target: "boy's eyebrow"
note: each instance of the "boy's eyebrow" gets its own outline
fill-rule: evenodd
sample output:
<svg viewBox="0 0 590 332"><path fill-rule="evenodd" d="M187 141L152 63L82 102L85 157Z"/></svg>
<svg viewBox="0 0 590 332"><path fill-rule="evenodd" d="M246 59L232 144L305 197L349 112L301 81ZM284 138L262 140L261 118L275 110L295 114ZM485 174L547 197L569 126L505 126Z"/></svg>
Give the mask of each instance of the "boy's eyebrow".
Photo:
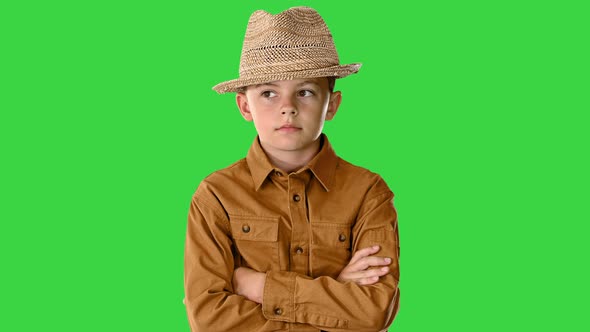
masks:
<svg viewBox="0 0 590 332"><path fill-rule="evenodd" d="M262 86L269 86L267 85L274 86L278 86L278 85L272 82L267 82L269 83L265 83L257 84L253 85L254 88L258 88Z"/></svg>
<svg viewBox="0 0 590 332"><path fill-rule="evenodd" d="M308 84L312 84L318 86L320 85L318 83L314 81L307 80L297 85L298 86L300 86Z"/></svg>

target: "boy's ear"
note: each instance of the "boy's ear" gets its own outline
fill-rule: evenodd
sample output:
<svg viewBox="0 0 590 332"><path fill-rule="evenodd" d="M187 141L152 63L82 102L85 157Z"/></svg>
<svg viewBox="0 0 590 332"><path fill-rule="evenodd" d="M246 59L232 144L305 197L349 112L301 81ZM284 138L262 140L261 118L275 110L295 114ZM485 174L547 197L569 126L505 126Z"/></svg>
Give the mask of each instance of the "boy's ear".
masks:
<svg viewBox="0 0 590 332"><path fill-rule="evenodd" d="M337 112L341 102L342 97L340 91L336 91L332 93L331 93L327 111L326 116L326 120L332 120Z"/></svg>
<svg viewBox="0 0 590 332"><path fill-rule="evenodd" d="M246 121L251 121L253 120L252 115L250 111L248 101L246 96L245 93L239 92L236 95L236 102L240 112L243 117Z"/></svg>

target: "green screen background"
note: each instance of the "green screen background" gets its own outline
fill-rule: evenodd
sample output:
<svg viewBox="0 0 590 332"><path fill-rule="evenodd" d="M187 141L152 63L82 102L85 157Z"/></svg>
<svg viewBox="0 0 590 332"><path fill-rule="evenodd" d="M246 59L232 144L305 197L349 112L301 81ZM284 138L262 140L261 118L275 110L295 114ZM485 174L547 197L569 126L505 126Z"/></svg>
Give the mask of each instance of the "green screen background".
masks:
<svg viewBox="0 0 590 332"><path fill-rule="evenodd" d="M333 33L342 63L363 62L360 73L338 81L336 87L343 92L343 103L337 117L324 127L339 156L381 174L396 194L401 244L401 309L391 331L579 331L588 329L589 149L588 7L581 1L266 1L52 1L2 2L0 6L0 193L0 301L1 331L189 331L183 304L183 251L188 203L203 177L244 157L256 131L238 115L233 95L218 95L210 89L218 82L236 78L241 45L248 17L257 8L275 13L296 5L311 5L322 14Z"/></svg>

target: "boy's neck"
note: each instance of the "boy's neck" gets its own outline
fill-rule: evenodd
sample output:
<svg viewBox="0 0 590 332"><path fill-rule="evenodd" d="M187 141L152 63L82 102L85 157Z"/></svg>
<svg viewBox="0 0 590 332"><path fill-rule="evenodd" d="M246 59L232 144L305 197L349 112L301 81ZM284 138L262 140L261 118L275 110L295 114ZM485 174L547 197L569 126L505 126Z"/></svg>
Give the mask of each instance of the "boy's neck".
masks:
<svg viewBox="0 0 590 332"><path fill-rule="evenodd" d="M286 151L276 150L271 147L266 147L261 141L261 145L272 165L288 173L294 172L307 165L315 156L320 151L321 145L321 138L319 138L312 144L303 150L297 151Z"/></svg>

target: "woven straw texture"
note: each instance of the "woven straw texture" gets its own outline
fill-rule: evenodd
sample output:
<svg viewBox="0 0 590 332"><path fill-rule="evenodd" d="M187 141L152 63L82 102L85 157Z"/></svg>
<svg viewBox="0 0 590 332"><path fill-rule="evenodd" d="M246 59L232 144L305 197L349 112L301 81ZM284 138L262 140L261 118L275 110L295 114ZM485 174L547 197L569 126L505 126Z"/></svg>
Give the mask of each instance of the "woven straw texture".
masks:
<svg viewBox="0 0 590 332"><path fill-rule="evenodd" d="M299 78L326 77L332 76L338 78L342 78L359 71L361 64L357 63L346 65L340 65L338 55L330 31L322 18L314 9L307 7L294 7L275 15L262 10L256 11L250 17L246 31L240 61L239 78L218 84L212 88L219 93L238 92L249 85Z"/></svg>

